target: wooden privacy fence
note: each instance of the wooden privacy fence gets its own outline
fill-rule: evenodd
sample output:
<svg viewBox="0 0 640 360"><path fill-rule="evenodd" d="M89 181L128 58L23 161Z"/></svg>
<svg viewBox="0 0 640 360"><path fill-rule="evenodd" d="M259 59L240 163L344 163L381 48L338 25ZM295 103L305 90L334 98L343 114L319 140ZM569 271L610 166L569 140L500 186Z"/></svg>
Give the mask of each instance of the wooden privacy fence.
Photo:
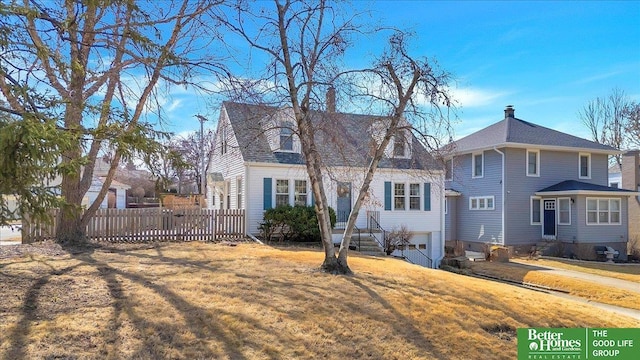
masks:
<svg viewBox="0 0 640 360"><path fill-rule="evenodd" d="M121 242L176 241L191 241L195 240L214 241L223 238L241 238L245 236L245 210L178 209L173 210L164 208L141 208L139 209L99 209L94 216L90 219L86 229L86 238L100 241ZM56 238L56 226L59 220L60 213L57 208L53 213L54 220L52 224L33 224L23 221L23 243Z"/></svg>

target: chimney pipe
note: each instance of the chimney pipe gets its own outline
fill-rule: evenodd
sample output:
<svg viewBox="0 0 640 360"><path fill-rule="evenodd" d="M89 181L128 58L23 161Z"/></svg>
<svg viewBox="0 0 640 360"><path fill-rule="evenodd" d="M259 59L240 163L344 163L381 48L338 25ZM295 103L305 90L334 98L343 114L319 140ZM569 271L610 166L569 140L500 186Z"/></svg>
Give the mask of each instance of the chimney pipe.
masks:
<svg viewBox="0 0 640 360"><path fill-rule="evenodd" d="M336 91L334 87L329 87L326 93L326 104L327 112L333 113L336 112Z"/></svg>
<svg viewBox="0 0 640 360"><path fill-rule="evenodd" d="M505 118L515 118L514 114L515 110L513 107L513 105L507 105L504 111L505 113Z"/></svg>

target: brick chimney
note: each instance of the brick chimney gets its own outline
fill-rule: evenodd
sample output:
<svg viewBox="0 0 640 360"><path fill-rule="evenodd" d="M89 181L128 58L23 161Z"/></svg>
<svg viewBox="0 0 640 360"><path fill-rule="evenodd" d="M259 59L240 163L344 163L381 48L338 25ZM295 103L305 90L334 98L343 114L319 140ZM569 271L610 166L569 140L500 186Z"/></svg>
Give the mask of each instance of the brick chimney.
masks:
<svg viewBox="0 0 640 360"><path fill-rule="evenodd" d="M623 153L621 171L622 179L622 188L625 189L636 191L640 190L640 150L634 150ZM640 217L640 196L634 196L629 198L628 203L628 222L629 240L640 239Z"/></svg>
<svg viewBox="0 0 640 360"><path fill-rule="evenodd" d="M336 112L336 91L334 87L329 87L326 93L326 106L327 112L333 113Z"/></svg>
<svg viewBox="0 0 640 360"><path fill-rule="evenodd" d="M513 107L513 105L507 105L504 111L505 113L505 118L514 118L514 114L515 110Z"/></svg>
<svg viewBox="0 0 640 360"><path fill-rule="evenodd" d="M622 181L621 188L636 191L640 185L640 150L634 150L626 152L622 156L622 164L621 169Z"/></svg>

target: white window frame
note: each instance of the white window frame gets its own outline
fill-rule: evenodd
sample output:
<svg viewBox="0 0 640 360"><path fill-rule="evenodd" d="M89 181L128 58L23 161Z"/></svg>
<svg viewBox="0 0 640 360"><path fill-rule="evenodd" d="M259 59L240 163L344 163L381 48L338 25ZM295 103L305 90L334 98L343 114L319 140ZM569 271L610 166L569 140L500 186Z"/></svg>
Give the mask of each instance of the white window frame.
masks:
<svg viewBox="0 0 640 360"><path fill-rule="evenodd" d="M237 200L236 208L238 209L242 209L243 188L242 186L243 180L240 176L236 178L236 202Z"/></svg>
<svg viewBox="0 0 640 360"><path fill-rule="evenodd" d="M231 209L231 182L230 180L226 180L225 183L225 209Z"/></svg>
<svg viewBox="0 0 640 360"><path fill-rule="evenodd" d="M531 177L540 177L540 150L534 149L528 149L526 152L526 176ZM536 166L535 173L531 173L529 172L530 164L530 159L529 155L532 154L536 154Z"/></svg>
<svg viewBox="0 0 640 360"><path fill-rule="evenodd" d="M393 210L396 211L403 211L407 209L407 197L408 193L407 188L407 184L403 183L393 183ZM403 191L402 195L397 195L396 190L396 186L399 186L397 185L402 185L402 191ZM396 207L396 199L400 199L401 198L403 203L403 207L401 209L400 207Z"/></svg>
<svg viewBox="0 0 640 360"><path fill-rule="evenodd" d="M275 199L274 203L275 207L281 206L284 205L291 205L291 196L290 191L291 193L290 183L289 179L276 179L275 184L275 189L274 193ZM286 181L287 185L287 189L286 193L284 192L278 192L278 182L280 181ZM287 196L287 200L286 204L279 204L278 201L278 196L284 196L286 195Z"/></svg>
<svg viewBox="0 0 640 360"><path fill-rule="evenodd" d="M309 183L307 180L303 179L294 179L293 181L294 185L293 192L294 190L294 195L293 199L294 203L294 206L299 205L303 206L307 206L309 202ZM300 192L298 192L297 183L299 182L301 181L305 182L305 191L304 193ZM304 195L305 198L304 203L305 204L297 204L297 197Z"/></svg>
<svg viewBox="0 0 640 360"><path fill-rule="evenodd" d="M403 158L407 157L407 148L408 144L407 137L404 130L400 129L394 134L393 141L392 156L395 158ZM397 150L401 150L401 152Z"/></svg>
<svg viewBox="0 0 640 360"><path fill-rule="evenodd" d="M411 211L420 211L422 208L421 197L422 199L421 192L421 184L417 183L409 183L408 185L407 200L408 209ZM412 208L411 206L411 202L412 198L417 198L418 207L416 208ZM413 195L411 194L411 190L412 186L416 186L417 190L417 195Z"/></svg>
<svg viewBox="0 0 640 360"><path fill-rule="evenodd" d="M286 152L294 152L295 145L294 142L294 138L293 123L287 121L282 123L279 132L279 151ZM291 147L290 149L283 146L286 143L290 143ZM283 139L285 140L283 143Z"/></svg>
<svg viewBox="0 0 640 360"><path fill-rule="evenodd" d="M592 170L591 155L590 153L579 153L578 162L578 175L579 179L591 179ZM585 176L582 175L581 161L583 157L587 157L587 170L588 174Z"/></svg>
<svg viewBox="0 0 640 360"><path fill-rule="evenodd" d="M531 196L530 199L530 225L542 225L543 212L542 205L542 198L538 196ZM539 220L538 222L534 221L533 214L534 216L533 208L534 210L534 200L538 200L539 201L538 208Z"/></svg>
<svg viewBox="0 0 640 360"><path fill-rule="evenodd" d="M586 215L585 219L586 225L590 226L611 225L622 225L622 198L608 198L586 197L585 209ZM605 211L600 211L600 201L604 200L608 201L608 205L607 214L608 222L600 222L600 213ZM596 222L589 222L589 213L594 211L589 211L589 201L591 200L596 201ZM611 222L612 202L618 202L618 222Z"/></svg>
<svg viewBox="0 0 640 360"><path fill-rule="evenodd" d="M567 197L562 197L564 198L556 198L557 204L556 210L557 214L557 225L571 225L571 217L572 212L571 208L572 202L571 198ZM565 200L568 204L568 222L562 222L561 219L561 213L566 211L567 210L563 210L561 205Z"/></svg>
<svg viewBox="0 0 640 360"><path fill-rule="evenodd" d="M491 210L495 210L495 196L477 196L473 197L469 197L469 210L478 211ZM492 205L490 208L488 205L488 200L491 200ZM473 205L474 201L475 199L475 206Z"/></svg>
<svg viewBox="0 0 640 360"><path fill-rule="evenodd" d="M444 165L445 167L445 181L449 181L453 180L453 157L452 159L446 160ZM448 174L448 178L447 176Z"/></svg>
<svg viewBox="0 0 640 360"><path fill-rule="evenodd" d="M484 152L479 152L481 153L473 153L472 156L472 178L483 178L484 176ZM481 174L477 175L475 171L476 167L476 158L477 156L481 156L482 161L481 168Z"/></svg>
<svg viewBox="0 0 640 360"><path fill-rule="evenodd" d="M221 155L223 155L227 153L228 151L228 138L227 140L228 135L226 125L223 125L221 129Z"/></svg>

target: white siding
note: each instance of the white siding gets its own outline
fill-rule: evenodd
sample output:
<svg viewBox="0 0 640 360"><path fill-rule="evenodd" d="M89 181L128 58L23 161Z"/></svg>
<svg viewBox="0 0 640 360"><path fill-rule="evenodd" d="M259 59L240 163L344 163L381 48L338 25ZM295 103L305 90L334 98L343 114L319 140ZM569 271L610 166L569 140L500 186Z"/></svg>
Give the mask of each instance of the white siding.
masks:
<svg viewBox="0 0 640 360"><path fill-rule="evenodd" d="M380 211L380 225L387 231L405 224L415 234L412 243L417 244L429 244L426 253L432 258L434 266L438 264L444 253L444 240L442 236L443 216L444 177L441 173L431 175L423 171L406 171L383 169L379 169L376 174L371 184L368 198L363 205L359 214L355 225L361 229L366 229L367 225L366 211ZM247 193L247 221L248 233L259 235L258 228L263 219L264 207L264 195L263 190L264 178L272 178L271 204L275 206L275 192L276 180L281 179L289 180L291 188L294 179L307 180L306 168L302 166L267 164L250 164L247 170L248 174ZM420 210L384 210L384 185L387 181L392 183L419 183L421 191L420 196ZM336 183L340 181L352 183L352 202L354 202L364 177L361 169L357 170L343 168L339 169L331 169L324 179L325 190L329 206L337 208L337 194ZM430 183L431 211L424 211L424 183ZM311 196L309 192L307 203L311 204ZM310 192L310 182L308 186Z"/></svg>
<svg viewBox="0 0 640 360"><path fill-rule="evenodd" d="M248 177L247 192L245 197L247 206L247 222L248 232L257 235L259 234L258 228L263 219L264 207L263 200L264 196L263 191L263 178L272 178L271 203L275 206L275 187L277 179L290 180L290 195L292 190L293 180L308 180L305 167L301 166L285 166L276 164L272 165L267 164L257 165L252 164L248 168ZM311 196L309 192L307 203L311 205Z"/></svg>
<svg viewBox="0 0 640 360"><path fill-rule="evenodd" d="M244 204L237 204L237 177L242 178L242 183L245 184L245 168L243 158L236 138L232 131L225 109L222 108L217 130L216 143L209 169L209 173L221 173L225 181L229 181L230 185L230 204L229 208L235 209L244 208ZM207 204L208 208L219 209L221 196L223 196L224 202L224 207L227 208L226 199L227 199L224 184L216 183L218 184L209 184L209 190L207 196ZM222 128L226 126L227 132L227 152L222 155ZM212 203L212 195L215 191L215 203ZM246 199L246 195L244 195L242 200Z"/></svg>

